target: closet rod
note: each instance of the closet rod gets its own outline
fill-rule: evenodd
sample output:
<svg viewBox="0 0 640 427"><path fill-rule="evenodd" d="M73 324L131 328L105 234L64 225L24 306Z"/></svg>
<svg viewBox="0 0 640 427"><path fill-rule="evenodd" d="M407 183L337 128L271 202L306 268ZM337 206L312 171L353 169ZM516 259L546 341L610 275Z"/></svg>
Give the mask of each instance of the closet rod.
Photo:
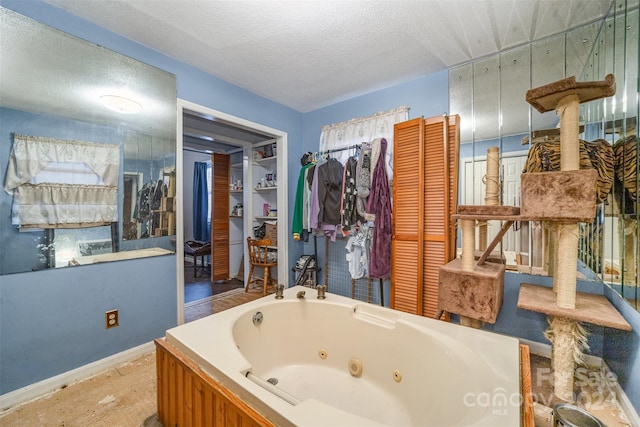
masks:
<svg viewBox="0 0 640 427"><path fill-rule="evenodd" d="M327 154L329 154L343 151L348 150L361 148L362 144L356 144L348 146L334 149L330 149L325 151L321 151L317 153L320 156Z"/></svg>

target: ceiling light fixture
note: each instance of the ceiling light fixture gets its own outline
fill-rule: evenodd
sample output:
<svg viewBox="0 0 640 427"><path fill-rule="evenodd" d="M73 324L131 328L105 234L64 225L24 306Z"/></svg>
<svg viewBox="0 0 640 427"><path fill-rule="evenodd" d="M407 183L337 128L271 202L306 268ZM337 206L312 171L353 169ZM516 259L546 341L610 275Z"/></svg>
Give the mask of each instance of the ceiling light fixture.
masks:
<svg viewBox="0 0 640 427"><path fill-rule="evenodd" d="M139 113L142 109L142 105L132 99L116 95L104 95L100 97L100 99L104 106L110 110L125 114L135 114Z"/></svg>

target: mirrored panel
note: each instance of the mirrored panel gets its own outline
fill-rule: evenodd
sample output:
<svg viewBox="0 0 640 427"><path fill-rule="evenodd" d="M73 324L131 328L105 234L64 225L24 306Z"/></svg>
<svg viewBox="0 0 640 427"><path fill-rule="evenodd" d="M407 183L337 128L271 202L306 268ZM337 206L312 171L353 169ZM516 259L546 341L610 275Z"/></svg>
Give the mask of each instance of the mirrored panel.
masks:
<svg viewBox="0 0 640 427"><path fill-rule="evenodd" d="M639 307L638 279L640 267L640 232L637 194L639 185L637 156L638 144L636 125L638 114L638 1L619 1L614 4L605 22L595 22L565 33L451 69L449 78L450 88L450 113L461 116L460 185L462 204L485 204L484 184L489 148L498 147L500 154L500 172L501 204L519 205L520 173L540 166L545 170L554 170L553 148L559 144L559 120L555 110L540 114L524 101L527 90L572 76L579 81L603 80L608 73L614 74L617 87L616 96L582 104L580 110L580 138L584 144L585 162L599 171L597 215L591 224L580 223L578 277L582 280L602 281L611 286L635 307ZM548 231L540 222L528 222L509 230L502 240L502 249L508 269L525 273L547 275L552 273L547 249ZM499 225L489 224L489 240L498 232ZM541 149L546 150L546 155L533 154Z"/></svg>
<svg viewBox="0 0 640 427"><path fill-rule="evenodd" d="M4 8L0 8L2 35L0 39L0 136L0 163L4 172L3 191L0 197L0 274L17 273L170 253L174 250L175 216L173 203L175 191L176 80L171 74L57 30Z"/></svg>

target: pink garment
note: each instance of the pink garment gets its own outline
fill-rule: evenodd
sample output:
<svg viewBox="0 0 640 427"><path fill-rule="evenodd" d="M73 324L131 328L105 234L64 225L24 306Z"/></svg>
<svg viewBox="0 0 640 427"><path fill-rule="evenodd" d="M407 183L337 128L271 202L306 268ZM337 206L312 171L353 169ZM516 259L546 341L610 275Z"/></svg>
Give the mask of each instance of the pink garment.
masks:
<svg viewBox="0 0 640 427"><path fill-rule="evenodd" d="M369 277L374 278L386 278L390 277L391 265L391 250L392 218L391 199L387 174L385 164L385 158L387 147L387 141L383 138L380 143L381 147L381 152L374 170L372 184L367 206L367 212L375 215L372 243L369 261Z"/></svg>

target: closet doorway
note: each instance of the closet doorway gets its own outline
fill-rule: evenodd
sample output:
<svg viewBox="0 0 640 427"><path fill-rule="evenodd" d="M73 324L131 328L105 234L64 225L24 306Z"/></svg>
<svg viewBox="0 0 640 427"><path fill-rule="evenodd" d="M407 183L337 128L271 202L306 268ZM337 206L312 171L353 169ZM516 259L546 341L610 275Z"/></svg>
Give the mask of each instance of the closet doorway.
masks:
<svg viewBox="0 0 640 427"><path fill-rule="evenodd" d="M279 244L278 257L278 277L286 279L288 269L287 250L287 173L286 169L287 133L179 99L178 106L177 159L177 188L183 190L178 192L176 199L176 242L178 325L185 322L184 308L209 301L212 295L243 285L248 272L246 241L247 236L251 238L255 220L253 210L262 209L254 200L253 182L258 178L252 175L255 148L267 143L273 144L278 153L277 162L278 189L276 202L285 214L278 220L277 231ZM185 242L191 241L209 242L213 251L197 258L185 253ZM194 192L194 172L196 168L202 172L206 167L208 196L204 196L201 191ZM203 231L202 214L208 219L207 231ZM220 180L221 164L228 167Z"/></svg>

